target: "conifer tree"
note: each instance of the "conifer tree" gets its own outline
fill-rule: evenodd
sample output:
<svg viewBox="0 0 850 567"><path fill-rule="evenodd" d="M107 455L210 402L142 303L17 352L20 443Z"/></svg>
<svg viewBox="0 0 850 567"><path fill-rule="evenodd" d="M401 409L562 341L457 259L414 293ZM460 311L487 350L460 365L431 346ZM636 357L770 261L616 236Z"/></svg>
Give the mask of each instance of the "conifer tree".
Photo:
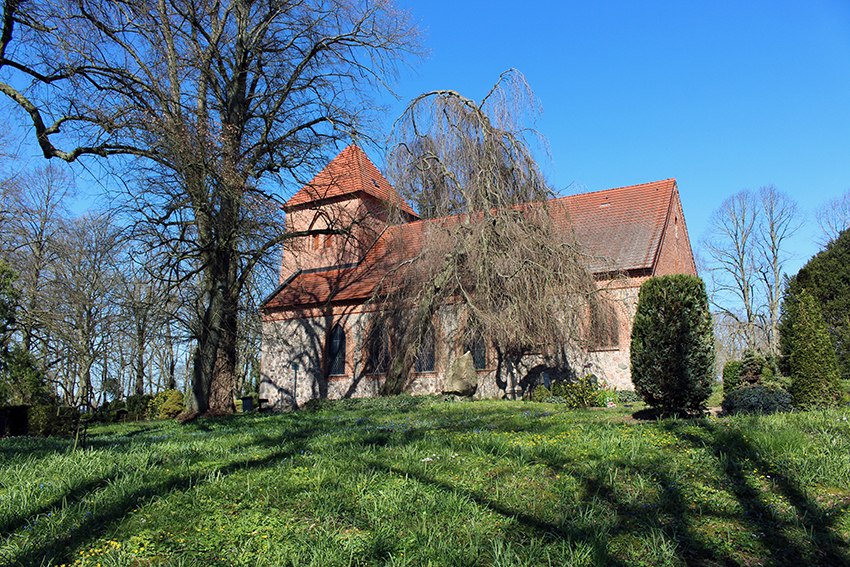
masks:
<svg viewBox="0 0 850 567"><path fill-rule="evenodd" d="M652 278L641 286L632 334L631 351L632 378L637 393L651 406L661 409L664 414L697 412L703 409L711 390L715 357L712 321L705 287L701 279L695 276L672 275Z"/></svg>
<svg viewBox="0 0 850 567"><path fill-rule="evenodd" d="M800 291L790 314L793 322L788 339L790 347L791 392L796 408L807 409L835 406L840 396L839 370L835 351L819 307L814 297L805 289Z"/></svg>

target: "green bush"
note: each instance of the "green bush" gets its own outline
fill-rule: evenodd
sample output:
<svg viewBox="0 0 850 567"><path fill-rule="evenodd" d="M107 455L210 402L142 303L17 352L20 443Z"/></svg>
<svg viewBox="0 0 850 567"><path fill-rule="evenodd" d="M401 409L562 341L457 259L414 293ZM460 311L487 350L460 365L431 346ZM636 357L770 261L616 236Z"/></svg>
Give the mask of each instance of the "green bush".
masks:
<svg viewBox="0 0 850 567"><path fill-rule="evenodd" d="M724 412L731 414L745 413L750 414L767 414L792 411L793 407L791 395L785 390L776 386L754 385L744 385L728 393L724 399L722 405Z"/></svg>
<svg viewBox="0 0 850 567"><path fill-rule="evenodd" d="M148 406L153 396L146 394L135 394L126 398L125 402L125 406L127 413L127 419L131 421L140 421L148 419Z"/></svg>
<svg viewBox="0 0 850 567"><path fill-rule="evenodd" d="M562 398L567 406L574 409L592 407L599 405L599 396L600 390L597 378L591 374L575 380L563 380L554 383L552 387L552 396Z"/></svg>
<svg viewBox="0 0 850 567"><path fill-rule="evenodd" d="M167 389L154 396L148 403L148 410L147 414L150 419L173 419L185 409L184 398L183 394L179 390L173 389Z"/></svg>
<svg viewBox="0 0 850 567"><path fill-rule="evenodd" d="M553 382L550 389L543 385L536 386L531 393L530 397L531 401L563 404L573 409L604 406L608 400L615 401L616 392L600 388L598 379L592 374L576 380L560 380Z"/></svg>
<svg viewBox="0 0 850 567"><path fill-rule="evenodd" d="M814 297L805 290L801 290L792 306L792 323L789 329L788 346L790 352L791 392L796 407L802 409L830 407L837 405L841 397L838 365L836 354L818 305Z"/></svg>
<svg viewBox="0 0 850 567"><path fill-rule="evenodd" d="M115 399L110 401L105 402L98 407L92 415L92 421L106 423L113 423L121 421L127 414L125 400Z"/></svg>
<svg viewBox="0 0 850 567"><path fill-rule="evenodd" d="M739 375L740 385L755 385L761 383L762 375L766 373L770 373L766 358L762 354L755 350L751 349L747 349L744 353L740 365L740 371Z"/></svg>
<svg viewBox="0 0 850 567"><path fill-rule="evenodd" d="M780 345L783 355L781 368L785 374L790 374L790 366L791 345L789 329L793 326L793 305L803 290L812 295L820 310L837 357L840 376L844 379L850 379L850 229L845 229L839 236L813 257L788 281L783 298L783 312L780 322Z"/></svg>
<svg viewBox="0 0 850 567"><path fill-rule="evenodd" d="M631 390L621 390L616 392L617 402L622 404L640 402L642 399L635 391Z"/></svg>
<svg viewBox="0 0 850 567"><path fill-rule="evenodd" d="M742 362L735 360L730 360L724 365L722 375L724 396L740 387L741 383L740 378Z"/></svg>
<svg viewBox="0 0 850 567"><path fill-rule="evenodd" d="M35 357L20 345L14 345L3 355L5 363L0 365L0 403L7 403L21 405L41 404L50 402L51 397L45 376L41 370Z"/></svg>
<svg viewBox="0 0 850 567"><path fill-rule="evenodd" d="M659 409L665 414L697 412L703 410L711 391L715 355L712 319L709 310L705 286L699 277L685 275L673 275L650 278L641 286L632 334L631 349L631 370L636 392L650 405Z"/></svg>
<svg viewBox="0 0 850 567"><path fill-rule="evenodd" d="M552 393L546 386L542 385L537 385L531 393L531 401L538 402L547 402L552 397Z"/></svg>
<svg viewBox="0 0 850 567"><path fill-rule="evenodd" d="M77 408L50 403L38 403L30 406L28 412L28 434L35 436L73 436L76 432L80 417L80 413Z"/></svg>

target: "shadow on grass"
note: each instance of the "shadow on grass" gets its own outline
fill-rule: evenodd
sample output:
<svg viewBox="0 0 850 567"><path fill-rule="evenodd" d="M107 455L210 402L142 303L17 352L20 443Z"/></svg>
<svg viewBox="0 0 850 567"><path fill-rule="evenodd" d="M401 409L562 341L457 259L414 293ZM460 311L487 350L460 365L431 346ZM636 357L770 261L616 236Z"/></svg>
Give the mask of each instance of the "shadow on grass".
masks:
<svg viewBox="0 0 850 567"><path fill-rule="evenodd" d="M66 507L76 504L90 494L107 486L117 478L118 474L112 474L107 476L80 483L76 485L67 492L54 498L49 502L36 510L29 512L25 515L21 514L5 518L0 521L0 533L10 533L16 531L29 523L31 519L43 515L50 515Z"/></svg>
<svg viewBox="0 0 850 567"><path fill-rule="evenodd" d="M239 460L213 469L173 475L168 478L155 480L125 493L117 500L104 505L82 522L63 531L61 536L40 542L17 556L9 557L10 564L24 566L68 562L73 561L72 551L98 539L127 517L131 511L156 497L160 497L175 491L187 491L210 482L210 478L220 478L239 471L261 469L281 460L293 457L303 450L308 440L316 434L310 427L287 433L285 438L278 438L275 442L269 437L264 445L279 447L284 444L288 449L273 452L261 458ZM116 481L120 475L114 474L107 477L92 480L71 490L37 512L28 515L29 518L76 503ZM28 522L25 518L17 520L10 526L9 531L18 529Z"/></svg>
<svg viewBox="0 0 850 567"><path fill-rule="evenodd" d="M777 565L826 565L835 566L850 565L850 556L847 542L840 539L835 532L835 521L849 508L846 504L827 512L820 507L793 478L788 472L764 458L759 450L746 440L740 431L729 427L719 426L705 420L684 421L672 420L664 423L664 428L695 448L705 447L715 456L724 475L728 488L744 511L743 520L753 533L762 534L762 539L770 555L770 563ZM768 503L765 492L755 487L746 472L753 468L764 473L769 472L778 493L793 509L798 525L786 520ZM789 536L789 532L799 531L800 527L806 535L803 540Z"/></svg>
<svg viewBox="0 0 850 567"><path fill-rule="evenodd" d="M743 513L704 509L691 503L679 483L680 471L673 472L669 458L637 463L614 459L601 461L599 473L587 473L588 468L565 453L555 456L541 451L530 460L545 465L551 472L567 474L577 481L585 497L601 500L616 515L613 524L601 530L568 516L545 519L518 506L509 506L481 490L472 490L451 484L418 469L376 460L367 461L367 467L379 472L402 476L449 493L462 495L491 512L516 521L523 531L551 538L585 543L593 549L597 564L611 565L626 564L625 555L612 550L611 541L622 535L627 542L641 537L650 541L653 530L660 530L675 546L675 557L689 565L728 565L755 564L786 565L850 565L847 542L837 535L836 522L847 509L848 504L824 511L787 472L776 472L779 466L766 460L740 431L716 425L704 419L658 421L660 427L674 435L682 445L708 453L714 457L723 489L735 499ZM653 479L659 490L657 498L637 504L625 500L605 472L612 470L636 472ZM755 487L748 473L753 467L762 471L773 471L775 485L780 495L791 507L796 520L785 518L768 503L765 489ZM732 552L717 532L705 531L704 527L714 521L733 525L758 539L754 546L743 538L732 544ZM529 454L499 443L479 443L475 445L489 453L496 459L518 462L529 462ZM456 450L465 451L466 446L452 446ZM442 428L451 432L456 427Z"/></svg>
<svg viewBox="0 0 850 567"><path fill-rule="evenodd" d="M103 536L141 503L174 491L186 491L208 482L210 471L221 477L238 471L260 469L303 451L315 437L333 433L332 444L363 446L363 457L350 465L379 473L408 478L442 492L462 495L483 509L511 520L518 529L503 536L521 545L531 535L549 541L581 542L592 548L595 564L626 565L642 551L627 546L648 543L659 530L670 543L674 560L690 565L849 565L847 542L836 535L836 521L848 507L823 510L790 475L764 457L738 430L706 420L670 420L627 426L660 428L676 438L676 446L668 450L694 449L712 456L723 488L744 513L700 508L692 504L680 483L681 469L676 468L670 454L630 460L615 455L577 458L566 444L557 451L530 451L482 438L455 443L449 434L485 432L503 433L532 431L543 435L563 428L565 423L543 423L535 419L549 417L551 412L529 413L512 406L450 411L418 405L399 408L352 404L348 413L346 405L274 418L258 427L256 418L239 416L190 426L199 432L251 431L250 445L273 451L266 457L238 460L218 468L157 479L127 492L54 540L41 542L11 560L20 566L72 559L69 553ZM417 443L427 435L448 433L446 441L455 452L486 452L509 465L537 462L551 473L571 476L583 501L576 506L536 512L534 507L506 501L483 489L469 489L447 481L419 466L402 466L393 461L393 450ZM718 535L699 528L714 520L762 536L755 550L724 547ZM108 476L79 485L28 517L43 514L77 502L114 481ZM796 521L785 518L770 506L766 491L753 482L749 470L771 471L775 490L793 510ZM624 493L624 486L612 473L639 474L651 480L654 488L643 501ZM612 513L604 523L576 512L596 505ZM27 519L15 519L2 525L4 531L15 531L25 524ZM105 437L102 444L114 447L114 441L130 442ZM624 427L600 422L599 427ZM567 423L577 418L564 413ZM357 516L356 501L350 513ZM577 420L580 428L588 422Z"/></svg>

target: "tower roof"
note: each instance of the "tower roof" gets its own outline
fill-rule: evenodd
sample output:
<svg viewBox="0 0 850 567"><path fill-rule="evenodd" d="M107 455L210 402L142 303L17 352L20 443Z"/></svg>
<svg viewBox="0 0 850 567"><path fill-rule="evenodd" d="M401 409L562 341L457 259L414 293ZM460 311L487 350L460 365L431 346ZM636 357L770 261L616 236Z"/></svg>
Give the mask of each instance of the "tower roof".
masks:
<svg viewBox="0 0 850 567"><path fill-rule="evenodd" d="M362 149L355 144L351 144L344 149L321 171L307 184L288 200L284 206L287 211L309 204L314 204L331 199L360 192L367 194L381 201L398 207L413 218L419 218L411 207L399 194L371 161Z"/></svg>

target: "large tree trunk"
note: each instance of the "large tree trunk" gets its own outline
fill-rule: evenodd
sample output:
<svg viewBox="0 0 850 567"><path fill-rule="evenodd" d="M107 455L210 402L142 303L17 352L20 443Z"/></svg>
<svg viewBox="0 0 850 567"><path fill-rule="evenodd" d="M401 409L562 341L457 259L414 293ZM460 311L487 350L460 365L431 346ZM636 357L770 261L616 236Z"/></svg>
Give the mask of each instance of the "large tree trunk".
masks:
<svg viewBox="0 0 850 567"><path fill-rule="evenodd" d="M216 251L213 261L208 264L207 276L206 307L198 337L198 345L194 356L191 407L199 413L232 413L234 409L233 394L235 381L237 338L237 313L239 294L236 289L234 260L236 255L225 249Z"/></svg>
<svg viewBox="0 0 850 567"><path fill-rule="evenodd" d="M224 306L220 342L217 354L210 390L210 411L217 413L231 413L236 409L233 402L236 383L237 344L237 316L238 294L234 297L229 297Z"/></svg>
<svg viewBox="0 0 850 567"><path fill-rule="evenodd" d="M192 389L190 403L190 408L201 414L207 413L210 406L210 393L220 340L223 303L222 291L215 277L207 276L206 281L205 302L206 306L197 337L198 342L193 357Z"/></svg>

